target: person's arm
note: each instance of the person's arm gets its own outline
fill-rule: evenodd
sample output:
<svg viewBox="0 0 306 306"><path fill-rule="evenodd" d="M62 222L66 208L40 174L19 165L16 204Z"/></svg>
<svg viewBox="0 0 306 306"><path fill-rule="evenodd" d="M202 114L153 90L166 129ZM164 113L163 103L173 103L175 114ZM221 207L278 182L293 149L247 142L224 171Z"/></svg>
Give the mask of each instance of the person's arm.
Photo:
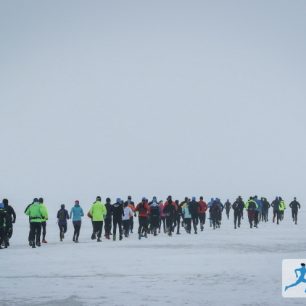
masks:
<svg viewBox="0 0 306 306"><path fill-rule="evenodd" d="M70 215L70 220L72 218L73 214L73 208L71 208Z"/></svg>
<svg viewBox="0 0 306 306"><path fill-rule="evenodd" d="M67 210L66 211L66 219L69 220L69 214Z"/></svg>
<svg viewBox="0 0 306 306"><path fill-rule="evenodd" d="M300 203L298 201L297 203L299 210L301 207Z"/></svg>
<svg viewBox="0 0 306 306"><path fill-rule="evenodd" d="M102 211L103 215L103 220L105 218L107 214L107 210L105 205L101 206L103 207L103 213Z"/></svg>
<svg viewBox="0 0 306 306"><path fill-rule="evenodd" d="M298 276L297 272L301 270L299 269L295 269L295 274L297 279L298 277Z"/></svg>
<svg viewBox="0 0 306 306"><path fill-rule="evenodd" d="M12 224L13 223L15 223L16 219L16 214L12 206L11 208L11 212L13 216Z"/></svg>
<svg viewBox="0 0 306 306"><path fill-rule="evenodd" d="M81 214L80 214L82 218L84 215L84 213L82 207L81 209Z"/></svg>

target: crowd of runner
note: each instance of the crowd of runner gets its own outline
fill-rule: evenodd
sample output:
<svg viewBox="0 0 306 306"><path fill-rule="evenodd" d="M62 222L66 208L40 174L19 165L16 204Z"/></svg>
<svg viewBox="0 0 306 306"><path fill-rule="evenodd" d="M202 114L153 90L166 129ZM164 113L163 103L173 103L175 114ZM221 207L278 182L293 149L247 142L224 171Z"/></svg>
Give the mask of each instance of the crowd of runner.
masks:
<svg viewBox="0 0 306 306"><path fill-rule="evenodd" d="M224 211L228 220L232 209L233 213L234 229L239 228L246 212L250 228L257 228L260 222L268 222L270 207L273 213L272 222L278 224L283 220L286 205L282 197L276 197L270 204L266 198L254 196L245 201L240 196L232 203L228 200L223 204L219 198L212 198L207 204L201 196L198 200L193 196L190 200L187 196L183 201L175 200L170 195L165 202L153 197L151 201L144 197L136 206L130 195L125 202L118 197L113 204L110 198L105 199L107 203L103 203L100 196L98 196L86 215L91 219L93 229L91 239L101 243L103 227L105 239L121 240L134 232L134 218L138 216L138 239L147 238L149 233L155 236L162 232L170 236L174 234L180 234L183 228L188 234L197 234L199 230L203 232L207 219L210 227L216 229L221 227L222 216ZM25 213L29 218L30 227L28 240L31 247L41 246L41 242L46 244L48 210L42 198L36 198L25 208ZM67 223L70 218L74 226L73 242L78 243L84 212L77 199L69 214L63 203L57 213L57 221L59 228L59 239L63 242L67 228ZM16 221L16 213L6 198L0 204L0 248L9 246L13 231L13 225ZM302 207L295 197L289 205L293 222L297 224L298 211Z"/></svg>

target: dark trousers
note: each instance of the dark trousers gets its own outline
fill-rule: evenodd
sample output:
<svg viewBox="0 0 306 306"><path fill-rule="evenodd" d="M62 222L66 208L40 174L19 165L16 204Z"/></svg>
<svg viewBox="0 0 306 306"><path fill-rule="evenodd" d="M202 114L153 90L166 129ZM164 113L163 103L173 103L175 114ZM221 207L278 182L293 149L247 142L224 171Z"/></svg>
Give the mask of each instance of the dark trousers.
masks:
<svg viewBox="0 0 306 306"><path fill-rule="evenodd" d="M256 221L256 212L252 210L249 210L248 212L248 216L250 227L254 226L252 225L257 226Z"/></svg>
<svg viewBox="0 0 306 306"><path fill-rule="evenodd" d="M298 210L292 210L292 217L294 222L297 223Z"/></svg>
<svg viewBox="0 0 306 306"><path fill-rule="evenodd" d="M151 230L152 230L155 235L156 233L156 232L159 227L159 218L160 220L159 216L152 216L151 219Z"/></svg>
<svg viewBox="0 0 306 306"><path fill-rule="evenodd" d="M131 233L133 232L134 218L132 217L130 217L130 226L129 226Z"/></svg>
<svg viewBox="0 0 306 306"><path fill-rule="evenodd" d="M170 235L173 231L173 218L174 220L173 216L166 216L166 227L168 231L168 232Z"/></svg>
<svg viewBox="0 0 306 306"><path fill-rule="evenodd" d="M6 230L5 227L0 227L0 248L3 243L4 243L6 244L8 239L6 234Z"/></svg>
<svg viewBox="0 0 306 306"><path fill-rule="evenodd" d="M124 234L126 238L129 234L130 226L130 219L128 220L123 220L123 224Z"/></svg>
<svg viewBox="0 0 306 306"><path fill-rule="evenodd" d="M206 213L200 213L199 216L200 224L202 229L204 226L206 217Z"/></svg>
<svg viewBox="0 0 306 306"><path fill-rule="evenodd" d="M181 217L179 214L175 216L175 224L177 232L178 233L179 233L180 227L180 221Z"/></svg>
<svg viewBox="0 0 306 306"><path fill-rule="evenodd" d="M195 234L197 231L198 217L199 216L194 215L196 216L192 216L192 222Z"/></svg>
<svg viewBox="0 0 306 306"><path fill-rule="evenodd" d="M113 218L113 235L116 236L116 231L118 225L119 232L119 235L122 236L122 219L120 218Z"/></svg>
<svg viewBox="0 0 306 306"><path fill-rule="evenodd" d="M98 239L100 239L102 234L103 222L104 221L92 221L93 226L93 230L94 234L96 234Z"/></svg>
<svg viewBox="0 0 306 306"><path fill-rule="evenodd" d="M238 224L238 227L240 227L241 221L241 215L242 215L240 211L238 211L234 210L234 227L236 228Z"/></svg>
<svg viewBox="0 0 306 306"><path fill-rule="evenodd" d="M81 225L81 221L73 221L74 231L74 235L73 235L75 239L78 239L79 237Z"/></svg>
<svg viewBox="0 0 306 306"><path fill-rule="evenodd" d="M279 222L281 219L281 212L279 211L273 211L273 222L275 222L275 217L277 220L277 224L279 224Z"/></svg>
<svg viewBox="0 0 306 306"><path fill-rule="evenodd" d="M228 218L229 220L229 215L230 209L226 209L227 220Z"/></svg>
<svg viewBox="0 0 306 306"><path fill-rule="evenodd" d="M40 243L41 229L41 223L39 222L31 222L30 225L30 231L29 238L30 242L35 243Z"/></svg>
<svg viewBox="0 0 306 306"><path fill-rule="evenodd" d="M191 232L191 218L185 218L184 220L185 228L188 234L189 233Z"/></svg>
<svg viewBox="0 0 306 306"><path fill-rule="evenodd" d="M46 221L42 222L41 221L42 233L42 239L45 240L46 234Z"/></svg>
<svg viewBox="0 0 306 306"><path fill-rule="evenodd" d="M163 226L164 234L166 231L166 226L165 217L161 217L159 223L159 231L160 231L162 224Z"/></svg>
<svg viewBox="0 0 306 306"><path fill-rule="evenodd" d="M139 223L138 234L141 234L144 229L145 233L146 234L148 230L148 221L147 217L139 217Z"/></svg>
<svg viewBox="0 0 306 306"><path fill-rule="evenodd" d="M110 235L112 227L112 220L111 218L107 218L104 220L105 224L104 227L105 231L105 235L108 236Z"/></svg>

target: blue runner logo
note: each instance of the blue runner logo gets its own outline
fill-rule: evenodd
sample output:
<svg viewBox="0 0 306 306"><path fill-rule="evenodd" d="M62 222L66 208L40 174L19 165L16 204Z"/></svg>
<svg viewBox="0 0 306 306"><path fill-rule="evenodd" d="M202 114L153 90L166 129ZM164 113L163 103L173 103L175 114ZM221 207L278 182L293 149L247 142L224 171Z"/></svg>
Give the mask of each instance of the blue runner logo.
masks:
<svg viewBox="0 0 306 306"><path fill-rule="evenodd" d="M283 260L282 267L282 291L283 297L289 298L300 297L306 297L306 259L287 259Z"/></svg>

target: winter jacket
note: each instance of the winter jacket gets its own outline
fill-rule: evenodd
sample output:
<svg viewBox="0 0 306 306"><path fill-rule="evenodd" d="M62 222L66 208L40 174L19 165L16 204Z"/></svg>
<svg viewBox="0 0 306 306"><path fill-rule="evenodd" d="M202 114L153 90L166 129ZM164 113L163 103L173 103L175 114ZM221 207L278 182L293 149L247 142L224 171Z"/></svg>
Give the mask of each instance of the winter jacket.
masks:
<svg viewBox="0 0 306 306"><path fill-rule="evenodd" d="M107 213L106 211L106 214L105 219L111 219L112 217L112 204L110 203L106 203L105 205Z"/></svg>
<svg viewBox="0 0 306 306"><path fill-rule="evenodd" d="M95 201L92 205L90 209L89 213L92 217L92 221L104 221L105 215L106 217L107 211L105 205L105 204L100 201Z"/></svg>
<svg viewBox="0 0 306 306"><path fill-rule="evenodd" d="M153 217L158 217L160 216L160 212L158 203L156 202L152 202L151 206L150 207L150 216Z"/></svg>
<svg viewBox="0 0 306 306"><path fill-rule="evenodd" d="M189 219L191 218L191 214L189 208L189 204L187 203L182 206L182 210L183 218L185 219Z"/></svg>
<svg viewBox="0 0 306 306"><path fill-rule="evenodd" d="M81 221L81 220L84 215L84 214L83 210L79 204L75 204L77 205L73 205L75 206L71 208L70 215L70 219L72 219L72 221Z"/></svg>
<svg viewBox="0 0 306 306"><path fill-rule="evenodd" d="M148 217L150 210L150 209L147 203L140 202L137 206L135 210L139 212L139 217Z"/></svg>
<svg viewBox="0 0 306 306"><path fill-rule="evenodd" d="M197 203L199 204L198 213L200 214L204 214L206 211L208 207L205 201L201 200Z"/></svg>
<svg viewBox="0 0 306 306"><path fill-rule="evenodd" d="M118 220L122 219L124 212L123 208L123 204L121 202L117 202L112 205L112 211L113 219Z"/></svg>
<svg viewBox="0 0 306 306"><path fill-rule="evenodd" d="M174 201L168 202L170 201L166 201L164 205L163 213L164 213L166 217L174 217L174 216L176 212L177 207Z"/></svg>
<svg viewBox="0 0 306 306"><path fill-rule="evenodd" d="M226 210L229 211L231 207L231 203L228 201L226 201L225 206Z"/></svg>
<svg viewBox="0 0 306 306"><path fill-rule="evenodd" d="M13 222L14 224L16 220L16 215L14 210L12 206L8 205L4 205L4 206L6 210L6 224L7 226L11 226Z"/></svg>
<svg viewBox="0 0 306 306"><path fill-rule="evenodd" d="M25 213L28 215L31 223L40 223L45 219L43 218L47 216L44 215L44 211L42 207L38 202L34 202L33 204L29 206Z"/></svg>
<svg viewBox="0 0 306 306"><path fill-rule="evenodd" d="M281 200L280 202L279 209L280 212L284 212L285 208L286 210L286 205L284 201L285 200Z"/></svg>
<svg viewBox="0 0 306 306"><path fill-rule="evenodd" d="M67 210L64 208L62 208L58 211L57 216L58 222L59 224L63 224L67 223L68 218L69 220L69 215Z"/></svg>
<svg viewBox="0 0 306 306"><path fill-rule="evenodd" d="M257 204L253 199L249 199L246 203L245 206L248 211L254 211L258 209L258 205Z"/></svg>
<svg viewBox="0 0 306 306"><path fill-rule="evenodd" d="M41 206L43 211L44 215L42 222L44 222L48 220L48 211L46 205L44 203L40 203Z"/></svg>
<svg viewBox="0 0 306 306"><path fill-rule="evenodd" d="M289 205L289 207L294 211L299 211L297 210L301 208L301 207L300 203L297 201L296 200L292 201Z"/></svg>
<svg viewBox="0 0 306 306"><path fill-rule="evenodd" d="M5 228L6 224L7 214L6 209L2 203L0 203L0 229L1 229Z"/></svg>
<svg viewBox="0 0 306 306"><path fill-rule="evenodd" d="M193 217L197 217L199 208L199 203L195 201L191 201L189 204L189 210L192 216Z"/></svg>
<svg viewBox="0 0 306 306"><path fill-rule="evenodd" d="M129 220L132 215L133 217L133 212L131 208L129 206L125 206L127 207L124 207L123 211L123 215L122 220Z"/></svg>
<svg viewBox="0 0 306 306"><path fill-rule="evenodd" d="M245 205L243 201L241 199L238 199L233 203L232 207L235 212L239 212L242 213Z"/></svg>

